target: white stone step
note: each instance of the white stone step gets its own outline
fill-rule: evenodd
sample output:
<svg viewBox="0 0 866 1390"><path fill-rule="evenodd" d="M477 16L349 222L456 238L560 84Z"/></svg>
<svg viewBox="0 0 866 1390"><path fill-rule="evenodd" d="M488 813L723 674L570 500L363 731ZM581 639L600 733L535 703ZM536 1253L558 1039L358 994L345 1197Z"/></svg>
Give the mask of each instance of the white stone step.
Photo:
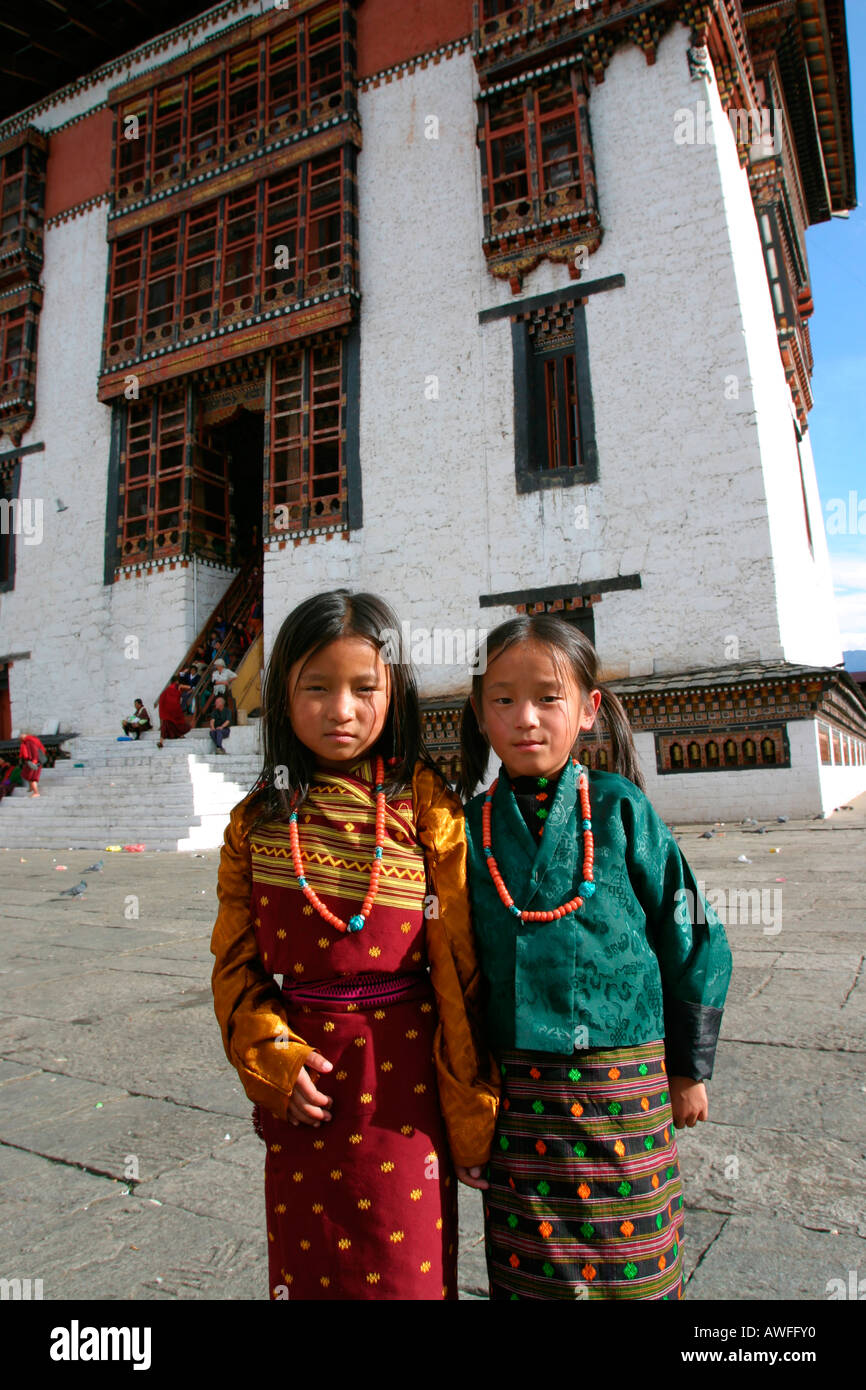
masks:
<svg viewBox="0 0 866 1390"><path fill-rule="evenodd" d="M231 809L247 794L261 771L261 757L257 750L258 726L247 726L233 730L234 749L223 756L210 749L206 730L191 731L185 738L158 750L151 735L130 744L109 736L81 736L67 745L71 758L43 771L38 799L21 788L0 803L0 848L79 848L104 851L106 844L144 843L148 849L195 850L220 847Z"/></svg>

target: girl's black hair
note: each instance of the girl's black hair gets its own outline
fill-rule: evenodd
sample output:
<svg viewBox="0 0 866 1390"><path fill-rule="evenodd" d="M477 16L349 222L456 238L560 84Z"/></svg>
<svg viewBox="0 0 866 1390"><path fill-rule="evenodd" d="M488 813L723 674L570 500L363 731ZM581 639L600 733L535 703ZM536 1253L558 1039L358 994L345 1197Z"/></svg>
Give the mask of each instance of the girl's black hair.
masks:
<svg viewBox="0 0 866 1390"><path fill-rule="evenodd" d="M310 597L296 607L285 619L277 635L263 680L262 701L263 768L252 797L258 809L255 825L267 819L285 818L305 800L317 761L313 752L304 744L292 726L289 711L288 679L291 667L342 636L358 637L368 641L379 653L387 646L389 658L399 647L397 640L401 630L397 617L388 604L376 595L340 589ZM421 714L415 678L411 664L389 660L391 687L389 707L382 734L370 754L380 753L386 763L386 795L390 797L410 786L418 760L439 773L423 742Z"/></svg>
<svg viewBox="0 0 866 1390"><path fill-rule="evenodd" d="M533 640L552 649L553 658L568 667L581 690L586 693L596 688L601 691L602 698L599 713L604 719L611 739L613 755L612 771L626 778L645 792L645 782L641 771L630 725L624 709L617 696L598 681L598 655L593 644L577 627L553 614L519 615L498 625L486 638L486 663L488 668L495 657L513 645ZM458 788L464 800L469 798L484 775L491 746L480 728L471 701L467 698L461 718L461 771ZM484 674L473 676L472 691L477 707L481 707Z"/></svg>

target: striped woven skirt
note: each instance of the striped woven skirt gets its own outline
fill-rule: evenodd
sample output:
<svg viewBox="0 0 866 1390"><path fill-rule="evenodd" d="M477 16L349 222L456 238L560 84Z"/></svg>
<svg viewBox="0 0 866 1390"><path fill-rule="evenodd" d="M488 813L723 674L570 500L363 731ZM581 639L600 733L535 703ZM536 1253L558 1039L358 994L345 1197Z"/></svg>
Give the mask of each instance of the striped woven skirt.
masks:
<svg viewBox="0 0 866 1390"><path fill-rule="evenodd" d="M576 1052L569 1058L524 1051L502 1053L502 1100L485 1195L486 1247L491 1299L677 1299L682 1297L681 1242L683 1202L678 1158L664 1058L663 1040L631 1047Z"/></svg>

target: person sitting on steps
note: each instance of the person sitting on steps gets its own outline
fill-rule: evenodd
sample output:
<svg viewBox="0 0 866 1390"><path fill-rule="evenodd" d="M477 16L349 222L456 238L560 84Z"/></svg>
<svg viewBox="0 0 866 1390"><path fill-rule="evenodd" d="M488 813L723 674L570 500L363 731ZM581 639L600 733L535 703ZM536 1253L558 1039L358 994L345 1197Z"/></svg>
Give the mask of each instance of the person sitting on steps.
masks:
<svg viewBox="0 0 866 1390"><path fill-rule="evenodd" d="M231 724L231 718L223 696L216 696L213 715L209 723L210 737L214 744L217 753L225 754L225 750L222 745L225 739L229 737Z"/></svg>

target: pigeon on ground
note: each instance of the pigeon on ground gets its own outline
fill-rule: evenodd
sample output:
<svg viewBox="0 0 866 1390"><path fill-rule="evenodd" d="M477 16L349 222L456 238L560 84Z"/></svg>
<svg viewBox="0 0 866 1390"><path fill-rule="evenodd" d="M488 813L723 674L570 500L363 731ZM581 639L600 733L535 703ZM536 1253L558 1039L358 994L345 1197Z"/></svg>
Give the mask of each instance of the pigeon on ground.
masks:
<svg viewBox="0 0 866 1390"><path fill-rule="evenodd" d="M786 823L790 818L786 815L780 815L776 817L778 823Z"/></svg>
<svg viewBox="0 0 866 1390"><path fill-rule="evenodd" d="M700 838L707 839L713 838L715 832L713 829L703 832Z"/></svg>
<svg viewBox="0 0 866 1390"><path fill-rule="evenodd" d="M744 825L753 825L757 824L756 818L746 817L741 823Z"/></svg>
<svg viewBox="0 0 866 1390"><path fill-rule="evenodd" d="M768 833L769 829L767 826L760 826L755 829L748 830L743 833L764 834Z"/></svg>
<svg viewBox="0 0 866 1390"><path fill-rule="evenodd" d="M85 894L87 885L83 878L79 883L65 890L60 890L60 896L79 896ZM60 898L55 898L51 900L56 902Z"/></svg>
<svg viewBox="0 0 866 1390"><path fill-rule="evenodd" d="M104 861L100 860L85 869L84 872L91 872L95 873L103 871Z"/></svg>

